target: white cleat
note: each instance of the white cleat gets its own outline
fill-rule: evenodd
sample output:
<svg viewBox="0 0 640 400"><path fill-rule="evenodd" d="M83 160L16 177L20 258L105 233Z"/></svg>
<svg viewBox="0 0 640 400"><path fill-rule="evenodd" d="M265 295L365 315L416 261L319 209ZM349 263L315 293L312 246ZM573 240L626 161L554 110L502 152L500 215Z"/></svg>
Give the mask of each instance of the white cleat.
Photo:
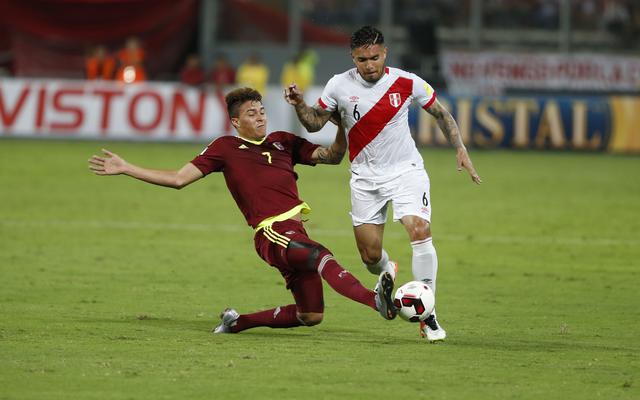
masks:
<svg viewBox="0 0 640 400"><path fill-rule="evenodd" d="M228 333L232 333L231 328L236 325L239 314L235 309L230 308L226 308L220 315L221 323L215 327L211 332L215 334Z"/></svg>
<svg viewBox="0 0 640 400"><path fill-rule="evenodd" d="M392 275L386 271L380 274L375 290L375 300L376 306L381 316L390 321L396 317L397 311L393 303L393 297L394 281Z"/></svg>
<svg viewBox="0 0 640 400"><path fill-rule="evenodd" d="M420 333L422 337L427 339L430 342L435 342L444 341L446 337L446 332L439 324L434 313L429 316L424 322L420 321Z"/></svg>

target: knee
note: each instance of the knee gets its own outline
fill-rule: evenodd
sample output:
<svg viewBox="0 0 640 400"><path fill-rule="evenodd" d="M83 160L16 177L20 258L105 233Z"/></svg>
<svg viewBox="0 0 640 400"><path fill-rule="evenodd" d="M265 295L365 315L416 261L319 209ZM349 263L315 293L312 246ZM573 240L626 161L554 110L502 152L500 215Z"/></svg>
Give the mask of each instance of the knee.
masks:
<svg viewBox="0 0 640 400"><path fill-rule="evenodd" d="M382 256L382 248L364 247L366 248L359 248L362 261L366 264L374 264L378 262Z"/></svg>
<svg viewBox="0 0 640 400"><path fill-rule="evenodd" d="M287 251L287 258L290 264L296 268L302 270L316 270L318 266L326 256L332 256L332 253L318 243L311 242L311 243L291 241L288 246Z"/></svg>
<svg viewBox="0 0 640 400"><path fill-rule="evenodd" d="M323 319L323 313L298 313L298 319L306 326L313 326L317 325L321 323Z"/></svg>
<svg viewBox="0 0 640 400"><path fill-rule="evenodd" d="M422 219L418 219L408 227L408 231L410 236L410 241L422 240L426 239L432 236L429 222Z"/></svg>

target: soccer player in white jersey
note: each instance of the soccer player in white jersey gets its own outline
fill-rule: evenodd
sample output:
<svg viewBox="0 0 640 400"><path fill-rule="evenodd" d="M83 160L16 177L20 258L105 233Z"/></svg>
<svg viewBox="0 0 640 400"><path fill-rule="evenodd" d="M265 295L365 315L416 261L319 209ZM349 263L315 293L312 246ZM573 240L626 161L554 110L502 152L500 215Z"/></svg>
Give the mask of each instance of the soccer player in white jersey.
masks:
<svg viewBox="0 0 640 400"><path fill-rule="evenodd" d="M352 210L351 214L357 246L363 262L371 273L378 274L386 270L395 275L396 264L382 247L384 227L387 219L387 203L392 202L394 219L401 221L409 236L413 252L412 271L415 280L424 281L435 293L438 264L437 254L432 242L431 221L430 182L421 157L410 134L407 109L414 100L436 119L442 131L456 151L458 170L466 169L474 183L481 184L481 179L474 168L453 117L438 101L431 86L415 74L385 66L387 51L382 33L373 27L366 26L353 33L351 40L351 54L355 67L330 79L317 103L312 107L304 103L303 94L294 83L285 89L285 100L295 107L298 118L309 132L317 132L330 120L333 112L339 112L347 133L352 176L350 181ZM447 334L437 321L435 311L420 327L421 335L431 342L444 340Z"/></svg>

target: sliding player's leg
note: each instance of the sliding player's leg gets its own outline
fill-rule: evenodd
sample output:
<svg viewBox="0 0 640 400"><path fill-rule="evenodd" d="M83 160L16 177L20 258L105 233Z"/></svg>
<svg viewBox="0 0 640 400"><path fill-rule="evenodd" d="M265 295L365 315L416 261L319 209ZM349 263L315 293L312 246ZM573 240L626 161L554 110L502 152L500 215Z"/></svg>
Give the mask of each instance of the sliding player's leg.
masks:
<svg viewBox="0 0 640 400"><path fill-rule="evenodd" d="M393 319L396 314L392 301L393 283L393 277L387 272L379 273L379 290L374 292L366 288L347 270L338 263L331 252L323 246L309 238L300 222L298 227L292 227L286 232L298 231L289 235L291 239L288 246L287 257L289 265L298 270L314 270L338 293L352 300L368 306L378 311L386 319Z"/></svg>
<svg viewBox="0 0 640 400"><path fill-rule="evenodd" d="M321 279L316 272L293 272L282 274L287 282L287 287L292 293L296 303L247 314L240 314L232 309L226 309L221 315L221 323L214 329L214 333L237 333L249 329L259 327L282 328L288 328L302 326L311 326L319 324L323 318L323 291Z"/></svg>
<svg viewBox="0 0 640 400"><path fill-rule="evenodd" d="M338 293L378 311L386 319L393 319L397 313L392 301L393 289L393 277L387 272L380 273L377 293L366 288L350 273L337 263L331 252L318 243L309 238L300 222L287 220L266 228L256 234L256 250L263 259L281 272L297 303L248 314L239 314L236 310L228 308L220 314L221 323L214 329L214 333L236 333L244 330L262 326L274 328L286 328L304 325L312 326L322 322L324 308L321 277Z"/></svg>

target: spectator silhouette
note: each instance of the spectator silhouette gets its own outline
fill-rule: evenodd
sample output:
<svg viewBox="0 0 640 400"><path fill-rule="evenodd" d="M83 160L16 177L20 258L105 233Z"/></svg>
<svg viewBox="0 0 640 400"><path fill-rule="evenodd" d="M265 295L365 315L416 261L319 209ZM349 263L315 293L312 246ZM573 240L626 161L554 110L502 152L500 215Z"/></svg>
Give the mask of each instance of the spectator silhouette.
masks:
<svg viewBox="0 0 640 400"><path fill-rule="evenodd" d="M316 53L310 50L306 50L297 54L293 60L285 64L283 68L280 81L282 86L286 87L293 83L296 83L297 87L304 91L314 83L315 75L315 65L317 62L317 57Z"/></svg>
<svg viewBox="0 0 640 400"><path fill-rule="evenodd" d="M198 86L204 83L205 79L205 74L202 68L200 60L198 56L194 54L190 54L187 59L180 73L180 81L185 84L193 86Z"/></svg>
<svg viewBox="0 0 640 400"><path fill-rule="evenodd" d="M251 54L248 58L238 69L236 77L238 85L256 89L259 93L266 93L266 84L267 84L270 72L268 67L262 62L257 54Z"/></svg>
<svg viewBox="0 0 640 400"><path fill-rule="evenodd" d="M134 37L129 37L125 43L125 47L118 52L119 67L116 76L117 80L127 83L139 82L147 80L147 73L144 65L145 53L141 46L138 38Z"/></svg>
<svg viewBox="0 0 640 400"><path fill-rule="evenodd" d="M220 54L216 59L213 67L210 73L210 82L214 84L216 90L224 90L235 83L236 79L236 73L232 65L228 61L225 55Z"/></svg>
<svg viewBox="0 0 640 400"><path fill-rule="evenodd" d="M91 54L85 59L85 76L87 80L97 80L95 79L109 80L113 80L116 66L116 59L110 54L105 46L101 45L92 49Z"/></svg>

